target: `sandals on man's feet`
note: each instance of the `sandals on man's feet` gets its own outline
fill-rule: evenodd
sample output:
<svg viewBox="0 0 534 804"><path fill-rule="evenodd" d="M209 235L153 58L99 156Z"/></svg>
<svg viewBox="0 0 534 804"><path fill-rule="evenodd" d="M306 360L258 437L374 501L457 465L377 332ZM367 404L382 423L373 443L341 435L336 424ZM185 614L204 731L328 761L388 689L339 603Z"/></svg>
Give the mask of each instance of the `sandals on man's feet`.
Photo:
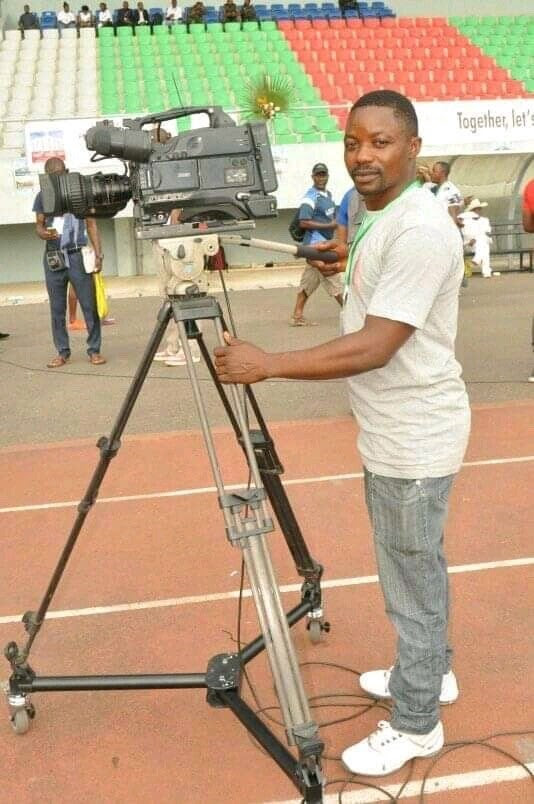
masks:
<svg viewBox="0 0 534 804"><path fill-rule="evenodd" d="M292 316L289 322L290 326L296 327L315 326L317 325L316 322L312 322L307 319L303 317L296 317Z"/></svg>
<svg viewBox="0 0 534 804"><path fill-rule="evenodd" d="M61 355L58 355L47 363L47 368L55 368L60 367L64 365L68 362L69 358Z"/></svg>

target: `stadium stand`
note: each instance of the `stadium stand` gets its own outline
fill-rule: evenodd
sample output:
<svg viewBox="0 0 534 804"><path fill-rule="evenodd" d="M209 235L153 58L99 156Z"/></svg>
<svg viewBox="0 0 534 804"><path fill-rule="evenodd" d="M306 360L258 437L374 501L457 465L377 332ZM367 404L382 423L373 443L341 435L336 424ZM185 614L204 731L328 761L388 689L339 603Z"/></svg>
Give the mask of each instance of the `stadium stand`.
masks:
<svg viewBox="0 0 534 804"><path fill-rule="evenodd" d="M534 20L532 16L432 18L397 17L385 3L359 3L360 17L347 10L343 18L336 3L256 6L258 22L137 27L65 29L60 35L52 26L39 31L6 31L0 46L0 114L4 120L3 147L20 147L24 122L29 119L107 116L153 112L177 105L220 104L228 109L238 109L246 79L267 73L283 73L293 81L296 97L292 112L274 119L275 140L280 143L331 141L341 138L349 105L358 95L375 88L395 88L417 101L490 98L522 98L534 93Z"/></svg>

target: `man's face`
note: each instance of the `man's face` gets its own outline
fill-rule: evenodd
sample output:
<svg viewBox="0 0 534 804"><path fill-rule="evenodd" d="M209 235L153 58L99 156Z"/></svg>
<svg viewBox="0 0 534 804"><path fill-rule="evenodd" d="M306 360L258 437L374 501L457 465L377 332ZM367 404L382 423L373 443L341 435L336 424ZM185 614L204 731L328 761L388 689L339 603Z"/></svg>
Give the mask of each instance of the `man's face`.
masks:
<svg viewBox="0 0 534 804"><path fill-rule="evenodd" d="M328 182L329 176L327 172L322 171L312 174L312 178L314 186L315 187L320 190L324 190Z"/></svg>
<svg viewBox="0 0 534 804"><path fill-rule="evenodd" d="M366 200L370 202L374 199L378 206L373 205L369 208L380 209L396 197L409 180L413 178L416 158L421 146L421 140L409 132L403 119L395 114L394 110L388 107L369 106L354 110L347 121L344 154L346 167L357 189Z"/></svg>
<svg viewBox="0 0 534 804"><path fill-rule="evenodd" d="M63 7L65 12L69 12L70 8L68 3L64 3Z"/></svg>
<svg viewBox="0 0 534 804"><path fill-rule="evenodd" d="M24 13L29 13L30 9L30 6L28 5L24 5Z"/></svg>
<svg viewBox="0 0 534 804"><path fill-rule="evenodd" d="M434 183L441 184L446 178L445 172L442 167L439 163L435 163L432 167L431 172L431 179Z"/></svg>

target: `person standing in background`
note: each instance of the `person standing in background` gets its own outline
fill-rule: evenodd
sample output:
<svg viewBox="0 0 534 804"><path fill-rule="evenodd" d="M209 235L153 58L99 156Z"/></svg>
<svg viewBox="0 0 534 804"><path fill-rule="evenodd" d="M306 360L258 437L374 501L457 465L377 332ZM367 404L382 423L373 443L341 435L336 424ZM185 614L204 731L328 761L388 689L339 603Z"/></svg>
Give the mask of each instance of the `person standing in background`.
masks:
<svg viewBox="0 0 534 804"><path fill-rule="evenodd" d="M530 233L534 233L534 178L528 182L523 191L522 208L522 219L525 232ZM534 349L534 317L533 315L532 324L532 331L531 338L533 351ZM534 368L528 379L529 382L534 383Z"/></svg>
<svg viewBox="0 0 534 804"><path fill-rule="evenodd" d="M324 163L316 163L312 169L312 177L313 185L305 194L300 204L298 216L300 228L305 230L303 245L313 245L331 238L336 228L335 211L335 205L330 191L326 189L329 177L328 168ZM321 284L330 296L334 297L341 306L343 279L337 275L333 277L324 277L318 269L308 262L301 278L295 306L290 322L290 326L307 326L310 322L303 316L305 305L311 296Z"/></svg>
<svg viewBox="0 0 534 804"><path fill-rule="evenodd" d="M337 227L335 234L335 238L336 242L351 244L356 234L365 214L365 206L364 201L354 186L344 194L337 213L336 218Z"/></svg>
<svg viewBox="0 0 534 804"><path fill-rule="evenodd" d="M80 220L70 213L55 218L44 214L41 192L34 199L33 210L36 214L36 235L45 242L45 252L43 258L46 285L50 302L52 334L57 354L47 365L48 368L60 368L70 359L71 351L66 325L67 287L69 282L73 285L82 308L88 332L87 343L87 352L90 364L103 365L107 360L100 354L101 342L101 326L97 311L94 283L92 274L86 272L83 261L82 248L90 241L94 251L96 272L101 271L103 257L98 229L94 218ZM66 173L64 161L56 157L51 157L44 165L45 173L56 175Z"/></svg>
<svg viewBox="0 0 534 804"><path fill-rule="evenodd" d="M481 273L484 278L491 278L492 275L490 263L491 225L489 219L481 215L482 209L488 206L487 202L482 202L477 198L473 198L468 205L465 212L458 214L457 221L461 230L465 246L474 251L472 262L481 269Z"/></svg>

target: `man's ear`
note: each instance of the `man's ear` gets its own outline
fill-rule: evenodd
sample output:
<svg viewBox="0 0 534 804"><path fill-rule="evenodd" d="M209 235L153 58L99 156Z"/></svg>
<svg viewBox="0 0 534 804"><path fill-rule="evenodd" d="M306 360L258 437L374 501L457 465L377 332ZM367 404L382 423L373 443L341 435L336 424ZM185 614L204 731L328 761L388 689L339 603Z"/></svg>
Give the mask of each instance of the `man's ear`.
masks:
<svg viewBox="0 0 534 804"><path fill-rule="evenodd" d="M415 159L419 155L422 145L422 139L419 137L412 137L410 141L409 149L410 157Z"/></svg>

